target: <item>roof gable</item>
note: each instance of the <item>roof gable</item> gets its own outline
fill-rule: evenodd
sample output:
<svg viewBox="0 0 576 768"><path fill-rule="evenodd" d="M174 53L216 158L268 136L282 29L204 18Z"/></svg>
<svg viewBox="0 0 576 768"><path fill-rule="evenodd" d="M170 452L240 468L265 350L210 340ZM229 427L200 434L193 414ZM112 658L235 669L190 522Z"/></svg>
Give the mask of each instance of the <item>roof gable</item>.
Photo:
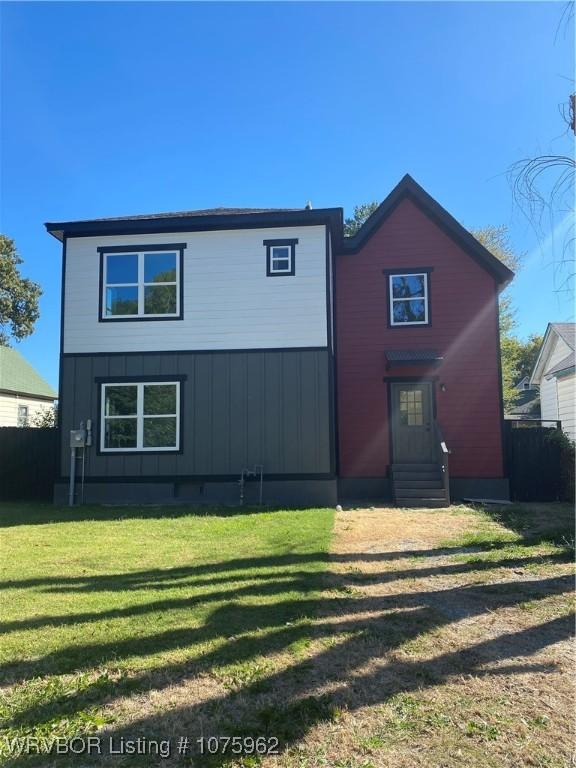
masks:
<svg viewBox="0 0 576 768"><path fill-rule="evenodd" d="M458 244L503 286L513 278L514 273L478 241L410 176L406 174L399 183L366 221L353 237L343 239L342 251L346 253L353 253L362 248L403 199L408 199L412 202Z"/></svg>
<svg viewBox="0 0 576 768"><path fill-rule="evenodd" d="M551 323L552 328L563 340L567 344L571 350L575 350L576 334L576 323Z"/></svg>
<svg viewBox="0 0 576 768"><path fill-rule="evenodd" d="M543 375L555 374L574 366L574 356L576 333L576 323L549 323L532 373L529 382L534 385L539 385ZM551 355L559 344L564 349L559 351L565 354L559 354L559 360L547 370Z"/></svg>
<svg viewBox="0 0 576 768"><path fill-rule="evenodd" d="M0 390L5 391L30 395L53 400L57 399L57 394L52 388L37 372L32 366L17 350L7 347L0 346Z"/></svg>

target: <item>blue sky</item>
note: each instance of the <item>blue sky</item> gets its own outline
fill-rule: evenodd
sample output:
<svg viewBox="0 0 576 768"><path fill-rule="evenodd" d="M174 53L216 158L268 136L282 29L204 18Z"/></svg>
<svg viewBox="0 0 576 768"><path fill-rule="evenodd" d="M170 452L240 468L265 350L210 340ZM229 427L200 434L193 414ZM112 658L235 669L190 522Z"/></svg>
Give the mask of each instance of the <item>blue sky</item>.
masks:
<svg viewBox="0 0 576 768"><path fill-rule="evenodd" d="M25 262L23 271L43 285L42 314L34 336L17 346L53 385L57 384L59 333L60 245L43 230L44 221L220 206L302 207L310 198L315 207L341 206L350 214L355 204L384 197L407 171L467 227L508 224L514 246L528 257L511 290L518 309L518 333L543 332L548 320L574 320L572 302L554 292L559 282L552 265L562 246L562 215L537 232L514 205L506 171L515 160L541 153L571 153L572 144L558 110L572 88L573 42L571 31L559 25L564 3L251 3L24 3L2 4L2 89L1 230L15 239Z"/></svg>

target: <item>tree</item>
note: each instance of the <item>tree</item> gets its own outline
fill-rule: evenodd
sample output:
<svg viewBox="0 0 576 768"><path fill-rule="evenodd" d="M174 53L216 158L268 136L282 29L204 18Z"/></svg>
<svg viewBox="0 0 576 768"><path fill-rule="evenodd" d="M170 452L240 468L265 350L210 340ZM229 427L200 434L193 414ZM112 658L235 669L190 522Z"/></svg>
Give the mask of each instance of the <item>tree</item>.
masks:
<svg viewBox="0 0 576 768"><path fill-rule="evenodd" d="M379 204L375 201L371 202L354 207L353 216L345 219L344 224L344 236L349 237L354 236L369 217L378 207Z"/></svg>
<svg viewBox="0 0 576 768"><path fill-rule="evenodd" d="M23 261L18 254L13 240L4 235L0 235L0 345L8 347L11 336L18 341L33 333L35 323L39 316L38 301L42 291L38 284L27 278L22 277L18 268Z"/></svg>
<svg viewBox="0 0 576 768"><path fill-rule="evenodd" d="M531 334L528 338L526 342L520 342L518 358L518 375L520 380L526 376L530 376L533 370L543 342L543 337L537 334Z"/></svg>
<svg viewBox="0 0 576 768"><path fill-rule="evenodd" d="M520 373L521 343L514 334L516 325L515 312L510 295L505 291L499 297L499 318L503 400L505 413L509 411L517 400L520 393L514 388L521 377ZM507 227L501 224L500 226L488 226L471 231L474 237L497 258L514 271L519 270L521 263L521 259L511 245Z"/></svg>
<svg viewBox="0 0 576 768"><path fill-rule="evenodd" d="M30 422L30 426L41 428L55 428L57 425L57 406L56 405L43 408L32 415Z"/></svg>

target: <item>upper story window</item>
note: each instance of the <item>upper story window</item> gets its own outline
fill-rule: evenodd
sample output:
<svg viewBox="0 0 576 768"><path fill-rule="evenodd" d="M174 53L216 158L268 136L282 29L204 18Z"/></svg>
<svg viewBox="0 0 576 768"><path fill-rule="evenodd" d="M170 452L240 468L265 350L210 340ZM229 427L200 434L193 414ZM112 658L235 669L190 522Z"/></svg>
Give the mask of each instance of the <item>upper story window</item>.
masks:
<svg viewBox="0 0 576 768"><path fill-rule="evenodd" d="M180 437L180 381L136 382L102 383L101 399L100 449L104 452L137 451L174 451L179 449Z"/></svg>
<svg viewBox="0 0 576 768"><path fill-rule="evenodd" d="M101 320L162 319L182 319L182 257L184 244L168 246L146 246L98 248L101 255Z"/></svg>
<svg viewBox="0 0 576 768"><path fill-rule="evenodd" d="M389 326L424 325L430 324L429 301L429 271L402 272L388 272L389 287Z"/></svg>
<svg viewBox="0 0 576 768"><path fill-rule="evenodd" d="M263 243L266 247L267 251L267 276L291 276L295 275L295 247L299 239L277 239L275 240L264 240Z"/></svg>

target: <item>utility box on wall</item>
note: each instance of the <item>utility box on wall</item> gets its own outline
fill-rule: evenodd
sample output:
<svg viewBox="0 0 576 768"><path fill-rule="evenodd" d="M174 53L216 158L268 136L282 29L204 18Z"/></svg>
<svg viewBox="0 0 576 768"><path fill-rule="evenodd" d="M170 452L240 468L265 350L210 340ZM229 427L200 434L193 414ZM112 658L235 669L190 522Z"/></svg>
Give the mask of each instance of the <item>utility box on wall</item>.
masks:
<svg viewBox="0 0 576 768"><path fill-rule="evenodd" d="M87 446L86 438L87 436L86 429L70 430L70 448L83 448Z"/></svg>

